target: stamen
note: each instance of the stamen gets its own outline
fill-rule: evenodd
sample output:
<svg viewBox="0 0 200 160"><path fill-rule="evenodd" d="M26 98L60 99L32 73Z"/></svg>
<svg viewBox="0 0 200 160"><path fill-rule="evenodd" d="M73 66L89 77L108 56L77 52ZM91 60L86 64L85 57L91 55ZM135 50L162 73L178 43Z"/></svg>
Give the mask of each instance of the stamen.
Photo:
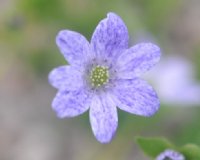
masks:
<svg viewBox="0 0 200 160"><path fill-rule="evenodd" d="M99 65L95 67L91 70L90 76L90 80L93 87L99 87L106 84L107 83L108 83L109 74L108 72L108 68L104 66L99 66Z"/></svg>

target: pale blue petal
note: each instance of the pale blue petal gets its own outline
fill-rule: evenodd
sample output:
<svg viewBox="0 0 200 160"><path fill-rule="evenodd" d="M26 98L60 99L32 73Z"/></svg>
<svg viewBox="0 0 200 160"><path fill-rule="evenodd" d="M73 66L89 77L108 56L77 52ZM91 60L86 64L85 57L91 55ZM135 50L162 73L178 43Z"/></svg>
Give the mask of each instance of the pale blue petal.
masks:
<svg viewBox="0 0 200 160"><path fill-rule="evenodd" d="M161 154L157 156L156 160L164 160L168 159L173 160L185 160L185 157L180 153L170 149L165 150L164 152L160 153Z"/></svg>
<svg viewBox="0 0 200 160"><path fill-rule="evenodd" d="M91 41L91 45L93 50L96 54L97 57L104 57L104 58L116 56L122 52L122 50L127 49L128 45L128 33L127 28L122 19L117 15L113 13L108 13L106 18L101 21L100 22L96 28L93 34Z"/></svg>
<svg viewBox="0 0 200 160"><path fill-rule="evenodd" d="M76 90L81 87L83 86L83 82L82 75L75 67L69 66L65 65L67 66L61 66L54 69L49 73L49 83L56 88L62 90L66 90L70 91L72 90Z"/></svg>
<svg viewBox="0 0 200 160"><path fill-rule="evenodd" d="M116 105L109 95L108 94L107 92L104 96L98 95L100 96L95 95L91 103L90 110L90 121L92 129L93 132L97 140L102 143L106 143L110 142L114 135L116 131L118 123L117 110Z"/></svg>
<svg viewBox="0 0 200 160"><path fill-rule="evenodd" d="M76 32L68 30L63 30L59 32L56 38L56 43L59 48L61 53L63 54L65 58L69 63L71 65L81 65L91 56L92 52L90 51L90 47L89 43L84 36Z"/></svg>
<svg viewBox="0 0 200 160"><path fill-rule="evenodd" d="M161 54L160 49L159 47L151 43L140 43L128 49L118 58L117 63L118 77L124 79L131 79L138 76L147 71L151 69L160 59Z"/></svg>
<svg viewBox="0 0 200 160"><path fill-rule="evenodd" d="M115 102L116 102L118 107L123 110L130 113L143 116L147 116L148 117L153 115L158 111L160 103L159 104L159 100L155 92L151 86L144 81L140 79L133 79L131 80L118 80L116 83L116 85L114 89L113 87L113 91L116 97Z"/></svg>
<svg viewBox="0 0 200 160"><path fill-rule="evenodd" d="M58 117L62 118L67 117L74 117L79 115L83 113L88 110L90 105L91 97L90 93L83 89L82 90L72 91L58 91L58 92L52 103L52 107L54 111L56 111Z"/></svg>

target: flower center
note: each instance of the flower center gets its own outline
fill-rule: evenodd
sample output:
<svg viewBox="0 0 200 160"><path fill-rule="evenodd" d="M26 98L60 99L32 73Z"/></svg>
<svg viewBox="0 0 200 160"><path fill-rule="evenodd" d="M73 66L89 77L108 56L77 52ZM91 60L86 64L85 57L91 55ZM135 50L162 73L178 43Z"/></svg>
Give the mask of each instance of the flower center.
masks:
<svg viewBox="0 0 200 160"><path fill-rule="evenodd" d="M99 66L99 65L95 67L91 70L90 78L91 82L91 83L93 87L99 87L106 84L108 81L109 76L108 69L108 68L104 66Z"/></svg>

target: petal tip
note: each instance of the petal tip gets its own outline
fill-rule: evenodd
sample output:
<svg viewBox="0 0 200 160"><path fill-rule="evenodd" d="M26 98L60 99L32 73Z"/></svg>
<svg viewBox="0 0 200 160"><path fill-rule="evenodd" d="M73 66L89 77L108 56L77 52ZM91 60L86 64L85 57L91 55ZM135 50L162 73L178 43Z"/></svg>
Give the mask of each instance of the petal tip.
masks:
<svg viewBox="0 0 200 160"><path fill-rule="evenodd" d="M96 139L101 143L103 144L107 144L110 143L113 139L115 137L116 131L114 133L111 134L108 133L108 135L102 135L100 136L100 135L95 135ZM108 136L109 135L109 136Z"/></svg>
<svg viewBox="0 0 200 160"><path fill-rule="evenodd" d="M148 48L152 50L154 50L154 52L160 52L160 47L156 44L149 42L145 42L147 43L140 43L144 45L144 47Z"/></svg>
<svg viewBox="0 0 200 160"><path fill-rule="evenodd" d="M159 111L160 107L160 102L158 98L157 101L158 102L156 102L154 107L153 107L151 111L147 112L147 114L143 116L149 117L152 117L153 116Z"/></svg>
<svg viewBox="0 0 200 160"><path fill-rule="evenodd" d="M107 14L107 18L108 17L114 16L119 17L116 13L112 12L108 12Z"/></svg>
<svg viewBox="0 0 200 160"><path fill-rule="evenodd" d="M49 72L48 77L48 82L52 87L57 88L55 84L55 74L56 70L55 72L56 68L55 68Z"/></svg>
<svg viewBox="0 0 200 160"><path fill-rule="evenodd" d="M59 47L61 42L64 42L64 38L63 38L66 33L67 33L67 30L62 30L58 32L56 36L55 41L58 47Z"/></svg>

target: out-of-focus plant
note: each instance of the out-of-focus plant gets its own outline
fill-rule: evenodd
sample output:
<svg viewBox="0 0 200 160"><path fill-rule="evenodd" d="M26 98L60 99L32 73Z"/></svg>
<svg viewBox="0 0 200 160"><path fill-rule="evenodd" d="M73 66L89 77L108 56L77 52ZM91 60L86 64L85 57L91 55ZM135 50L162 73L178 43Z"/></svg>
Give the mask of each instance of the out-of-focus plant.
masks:
<svg viewBox="0 0 200 160"><path fill-rule="evenodd" d="M162 58L162 60L155 69L155 70L148 75L147 76L154 84L158 90L160 98L162 103L173 106L199 106L200 104L200 84L195 79L194 67L192 65L189 61L179 56L167 56Z"/></svg>
<svg viewBox="0 0 200 160"><path fill-rule="evenodd" d="M138 137L137 136L136 141L145 154L150 157L157 160L165 160L165 158L171 160L199 160L200 158L200 147L194 144L187 144L180 147L178 147L173 144L166 139L164 138L157 137L153 138Z"/></svg>

